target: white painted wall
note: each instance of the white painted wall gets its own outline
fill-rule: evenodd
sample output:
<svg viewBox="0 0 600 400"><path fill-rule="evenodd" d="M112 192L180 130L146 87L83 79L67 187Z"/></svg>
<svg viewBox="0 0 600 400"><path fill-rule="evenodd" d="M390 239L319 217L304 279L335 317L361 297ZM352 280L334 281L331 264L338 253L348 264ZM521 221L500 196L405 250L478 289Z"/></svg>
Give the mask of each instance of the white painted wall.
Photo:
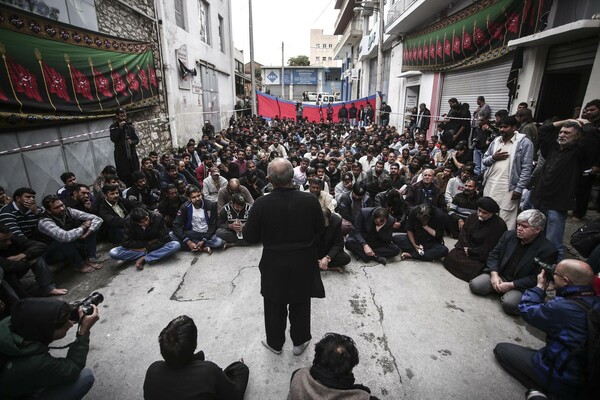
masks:
<svg viewBox="0 0 600 400"><path fill-rule="evenodd" d="M170 0L162 0L159 12L160 17L163 21L162 27L163 55L165 59L165 78L167 85L167 99L171 121L171 129L174 146L184 146L191 137L197 138L206 117L203 113L202 102L202 94L192 93L191 84L189 90L179 88L179 68L176 56L176 50L186 44L188 57L188 69L196 68L198 75L190 78L200 83L200 68L195 64L198 59L215 65L218 76L218 84L220 113L216 123L212 122L216 129L226 128L228 120L234 107L235 89L233 53L233 45L231 25L231 0L226 0L209 2L210 6L209 25L210 44L203 43L199 37L199 6L198 1L184 1L185 10L186 30L177 27L175 20L175 14L172 10L174 3ZM219 14L225 23L223 28L225 45L225 53L220 50L219 42L218 19Z"/></svg>

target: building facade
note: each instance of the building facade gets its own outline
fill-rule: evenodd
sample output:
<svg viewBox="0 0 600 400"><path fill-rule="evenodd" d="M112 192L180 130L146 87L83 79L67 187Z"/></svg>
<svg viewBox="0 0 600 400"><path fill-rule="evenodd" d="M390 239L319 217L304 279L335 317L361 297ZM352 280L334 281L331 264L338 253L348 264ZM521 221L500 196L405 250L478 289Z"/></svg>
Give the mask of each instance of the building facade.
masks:
<svg viewBox="0 0 600 400"><path fill-rule="evenodd" d="M235 102L235 83L234 50L232 45L231 10L231 0L209 2L204 0L192 1L174 0L163 0L159 5L158 14L162 22L160 32L165 58L164 70L169 113L174 146L184 146L189 138L197 137L205 121L210 121L217 130L224 128L233 113Z"/></svg>
<svg viewBox="0 0 600 400"><path fill-rule="evenodd" d="M339 67L340 61L336 60L334 50L340 37L336 35L327 35L323 33L323 29L311 29L310 32L310 56L309 54L310 65L328 67Z"/></svg>
<svg viewBox="0 0 600 400"><path fill-rule="evenodd" d="M282 95L281 74L281 67L274 66L272 67L262 67L262 80L265 90L268 94L288 100L302 101L304 92L323 92L331 94L339 93L341 89L341 81L340 83L341 72L340 68L308 66L286 66L283 72L284 76L283 85L283 93Z"/></svg>

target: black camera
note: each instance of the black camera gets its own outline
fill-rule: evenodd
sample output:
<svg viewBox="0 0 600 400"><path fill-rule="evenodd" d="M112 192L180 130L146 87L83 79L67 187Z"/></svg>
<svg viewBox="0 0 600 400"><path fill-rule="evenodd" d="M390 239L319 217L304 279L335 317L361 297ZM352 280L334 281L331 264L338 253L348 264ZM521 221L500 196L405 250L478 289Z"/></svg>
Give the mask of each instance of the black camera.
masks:
<svg viewBox="0 0 600 400"><path fill-rule="evenodd" d="M102 294L98 292L95 292L83 300L77 301L72 304L73 310L71 311L70 318L71 321L79 321L79 306L82 310L84 315L89 315L93 314L93 309L92 304L97 306L103 302L104 298Z"/></svg>
<svg viewBox="0 0 600 400"><path fill-rule="evenodd" d="M544 270L545 272L546 280L549 282L554 281L554 275L556 267L557 266L553 264L549 264L541 261L539 258L535 257L533 261L534 265L537 267L539 271Z"/></svg>

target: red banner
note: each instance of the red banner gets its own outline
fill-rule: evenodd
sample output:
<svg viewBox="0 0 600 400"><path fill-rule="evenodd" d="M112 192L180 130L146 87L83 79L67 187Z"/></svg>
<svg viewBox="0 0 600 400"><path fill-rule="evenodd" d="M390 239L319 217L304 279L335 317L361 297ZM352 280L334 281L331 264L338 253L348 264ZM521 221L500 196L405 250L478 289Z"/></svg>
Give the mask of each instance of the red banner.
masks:
<svg viewBox="0 0 600 400"><path fill-rule="evenodd" d="M257 111L260 116L270 119L277 117L296 119L296 102L285 100L257 91ZM344 102L336 102L331 104L333 111L333 122L339 122L338 113L343 104L349 109L353 103L358 110L361 105L366 108L367 103L370 103L373 108L375 108L375 94L371 96L355 100ZM303 103L303 116L308 118L310 122L319 122L321 118L327 120L327 105L318 106L312 103Z"/></svg>

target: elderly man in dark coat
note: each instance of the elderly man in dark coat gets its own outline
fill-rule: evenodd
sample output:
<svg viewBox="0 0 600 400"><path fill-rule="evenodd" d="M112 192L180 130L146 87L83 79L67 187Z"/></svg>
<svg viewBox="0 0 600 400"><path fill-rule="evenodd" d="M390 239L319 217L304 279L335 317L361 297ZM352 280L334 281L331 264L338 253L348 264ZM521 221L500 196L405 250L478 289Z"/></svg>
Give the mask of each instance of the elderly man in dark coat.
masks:
<svg viewBox="0 0 600 400"><path fill-rule="evenodd" d="M489 254L496 245L503 233L507 230L506 223L497 215L499 211L499 205L490 197L482 197L477 202L477 212L468 216L459 234L458 241L455 246L444 259L444 267L451 273L458 278L468 282L479 275L485 266Z"/></svg>
<svg viewBox="0 0 600 400"><path fill-rule="evenodd" d="M290 335L294 345L293 355L301 355L311 340L310 324L311 316L311 297L325 297L324 289L320 276L317 254L317 240L324 230L324 220L318 199L310 193L299 192L292 186L293 168L290 162L282 158L277 158L268 165L268 176L274 188L269 195L258 198L251 209L247 222L243 228L243 236L247 243L263 243L263 252L259 267L261 274L261 293L264 299L264 307L266 339L262 344L276 354L281 354L285 338L286 321L289 307Z"/></svg>
<svg viewBox="0 0 600 400"><path fill-rule="evenodd" d="M517 229L505 231L497 244L489 254L484 272L469 282L471 292L480 296L485 296L495 292L500 295L503 310L508 314L519 315L518 306L524 291L535 286L537 281L537 268L533 261L536 257L545 263L552 264L556 263L558 252L556 247L542 234L546 223L546 219L543 213L538 210L531 209L521 212L517 217Z"/></svg>
<svg viewBox="0 0 600 400"><path fill-rule="evenodd" d="M119 108L116 113L117 117L117 121L110 126L110 139L115 145L114 156L117 173L119 177L129 188L132 184L131 174L141 168L135 146L139 143L139 139L132 124L127 121L127 116L126 112L123 108Z"/></svg>

